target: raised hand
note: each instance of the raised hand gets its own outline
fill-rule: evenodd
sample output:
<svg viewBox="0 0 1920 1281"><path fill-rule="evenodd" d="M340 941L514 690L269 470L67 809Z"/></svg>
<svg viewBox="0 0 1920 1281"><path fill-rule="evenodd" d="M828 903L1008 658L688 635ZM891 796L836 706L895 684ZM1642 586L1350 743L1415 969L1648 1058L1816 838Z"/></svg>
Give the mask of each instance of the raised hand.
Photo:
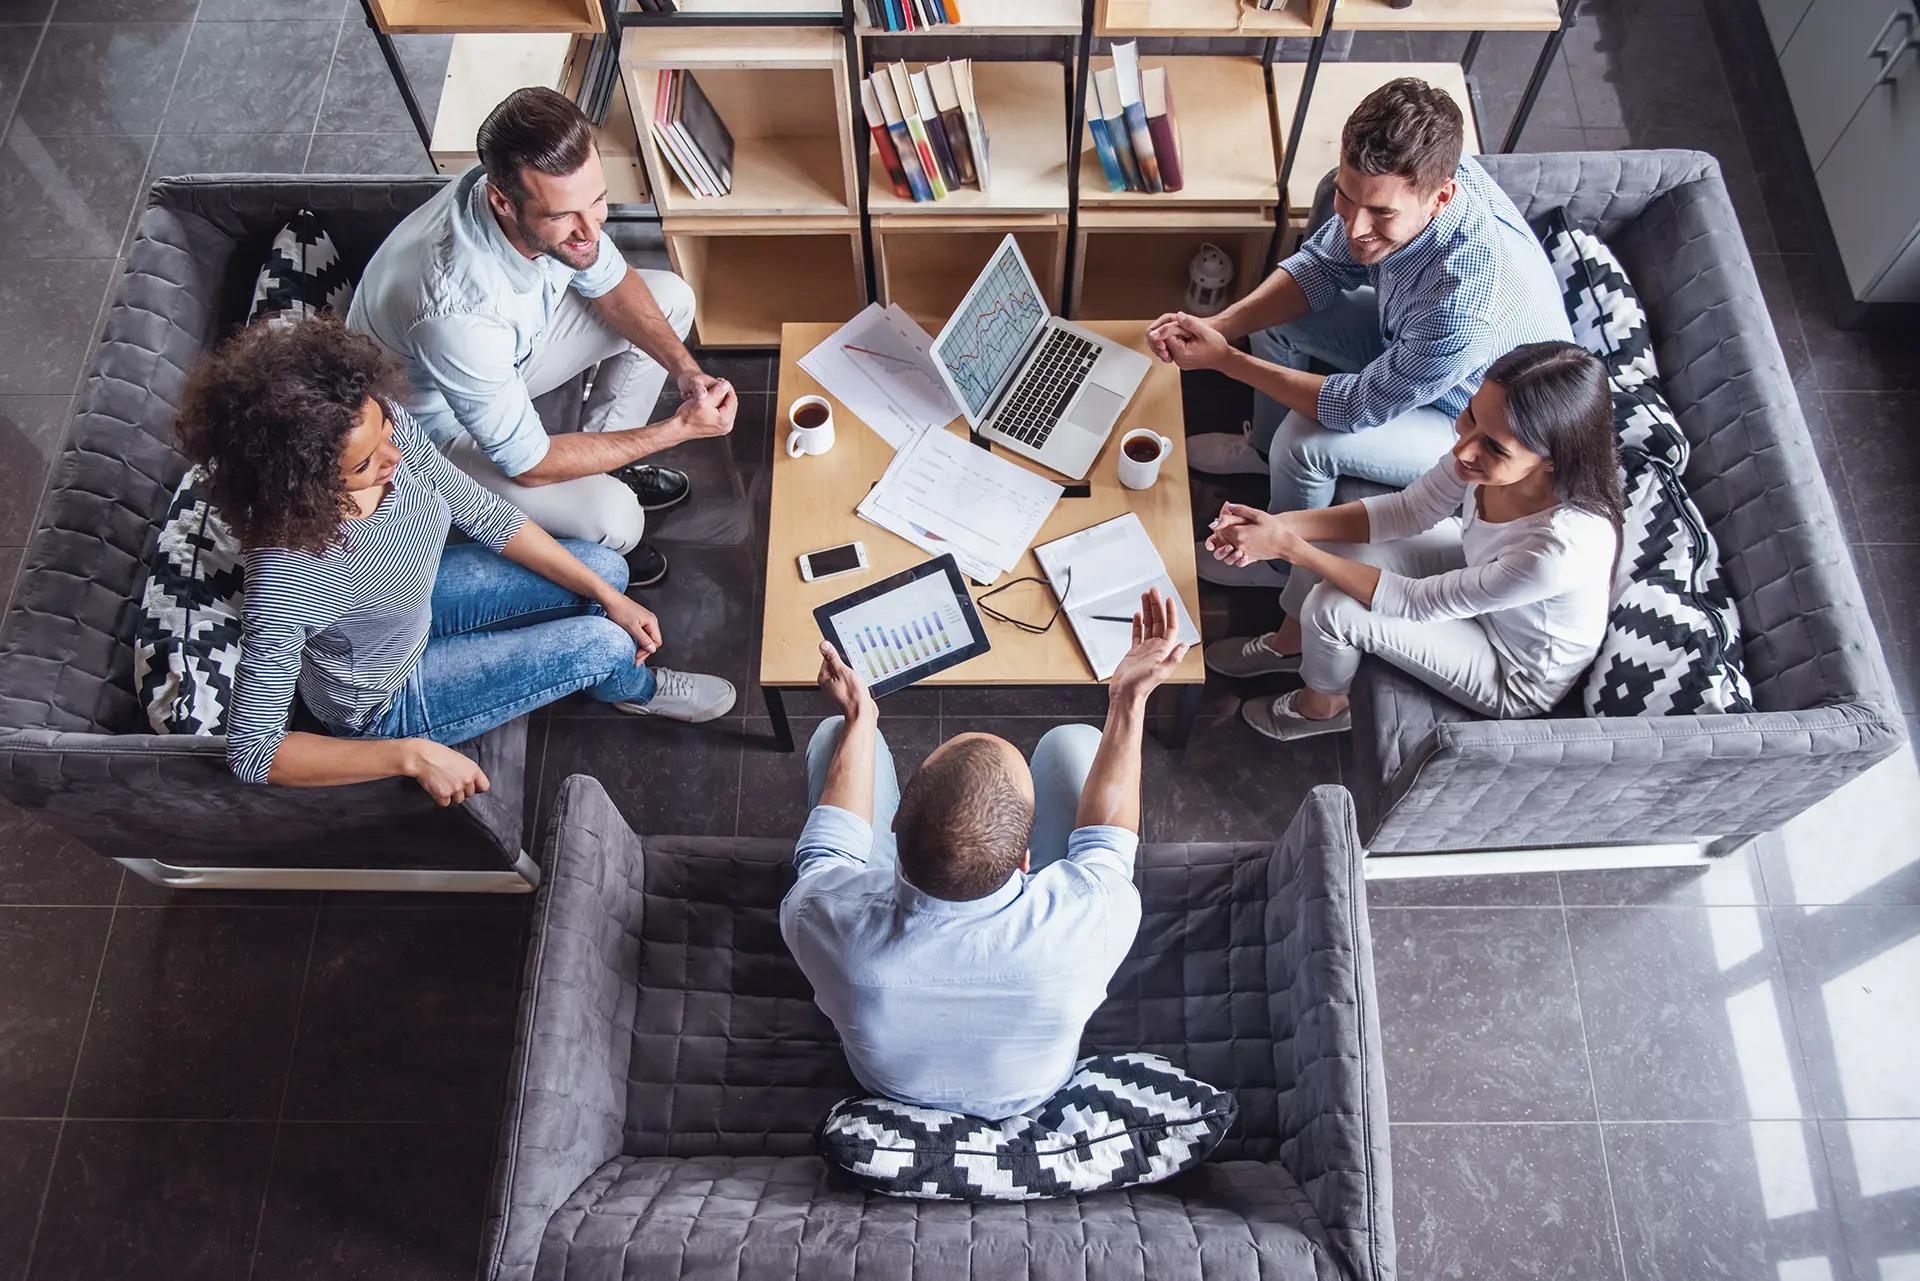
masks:
<svg viewBox="0 0 1920 1281"><path fill-rule="evenodd" d="M1141 596L1141 607L1133 618L1132 647L1120 662L1109 682L1110 698L1116 701L1128 701L1143 704L1148 694L1173 674L1190 646L1180 641L1180 621L1176 602L1171 598L1164 598L1155 587Z"/></svg>

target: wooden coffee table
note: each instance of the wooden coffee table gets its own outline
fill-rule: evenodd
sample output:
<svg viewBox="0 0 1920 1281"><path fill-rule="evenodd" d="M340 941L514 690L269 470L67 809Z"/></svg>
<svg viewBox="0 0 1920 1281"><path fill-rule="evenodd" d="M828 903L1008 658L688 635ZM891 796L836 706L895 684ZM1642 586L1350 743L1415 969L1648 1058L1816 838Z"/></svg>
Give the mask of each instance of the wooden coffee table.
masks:
<svg viewBox="0 0 1920 1281"><path fill-rule="evenodd" d="M785 688L814 688L820 663L814 608L881 578L925 561L929 553L860 518L854 510L890 462L893 450L800 367L797 361L839 327L821 322L783 325L777 398L760 678L778 746L794 750L783 698ZM1155 543L1191 617L1200 619L1179 371L1156 360L1087 477L1088 497L1063 496L1036 538L1042 544L1133 510ZM1064 615L1043 635L1031 634L982 615L992 650L918 683L935 686L1051 686L1098 683ZM826 396L833 402L837 444L825 455L792 459L786 454L786 407L806 393ZM1174 441L1157 484L1145 491L1127 490L1116 479L1120 437L1135 427L1150 427ZM807 552L857 540L866 544L869 569L811 584L801 580L796 560ZM1199 705L1204 669L1200 646L1194 646L1167 683L1182 691L1172 744L1184 747ZM1043 584L1022 584L997 596L992 603L1011 617L1044 624L1056 601ZM1144 353L1146 322L1089 322L1084 327ZM1041 572L1030 549L998 585ZM1071 487L1067 478L1001 449L998 455ZM947 430L966 435L965 420L957 417ZM989 588L971 587L976 599Z"/></svg>

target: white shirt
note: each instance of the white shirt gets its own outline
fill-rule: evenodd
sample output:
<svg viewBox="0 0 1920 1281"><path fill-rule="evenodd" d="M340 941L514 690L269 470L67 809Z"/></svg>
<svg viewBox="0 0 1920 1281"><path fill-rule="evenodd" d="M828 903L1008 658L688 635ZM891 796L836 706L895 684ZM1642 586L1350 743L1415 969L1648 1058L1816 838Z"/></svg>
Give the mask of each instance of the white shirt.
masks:
<svg viewBox="0 0 1920 1281"><path fill-rule="evenodd" d="M1032 874L1016 871L1001 888L981 899L956 903L924 893L903 879L894 866L868 863L873 829L846 809L823 805L814 808L795 851L798 880L781 906L782 935L815 990L816 1003L837 1027L850 1068L866 1089L891 1099L998 1120L1027 1110L1053 1095L1070 1077L1085 1023L1105 999L1108 983L1131 947L1141 919L1141 902L1131 879L1138 836L1125 828L1098 826L1073 830L1067 856Z"/></svg>
<svg viewBox="0 0 1920 1281"><path fill-rule="evenodd" d="M1607 624L1618 535L1610 519L1561 504L1511 521L1493 522L1478 515L1477 486L1460 480L1450 455L1401 492L1364 499L1373 543L1410 537L1457 515L1461 519L1465 568L1419 579L1383 570L1371 606L1376 612L1417 621L1448 618L1478 618L1500 654L1506 675L1537 694L1542 707L1551 707L1568 693L1597 654Z"/></svg>

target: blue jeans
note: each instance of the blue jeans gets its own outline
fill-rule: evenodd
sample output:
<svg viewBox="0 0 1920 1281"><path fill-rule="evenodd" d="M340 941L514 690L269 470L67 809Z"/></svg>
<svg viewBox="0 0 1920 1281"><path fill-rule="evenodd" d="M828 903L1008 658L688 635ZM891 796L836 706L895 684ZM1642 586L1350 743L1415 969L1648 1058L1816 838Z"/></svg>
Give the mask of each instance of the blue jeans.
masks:
<svg viewBox="0 0 1920 1281"><path fill-rule="evenodd" d="M1270 512L1318 509L1332 504L1336 482L1342 476L1355 476L1402 488L1429 470L1453 445L1453 418L1430 406L1416 408L1373 427L1351 432L1331 431L1309 417L1288 410L1265 395L1256 392L1252 443L1270 459ZM1301 372L1316 358L1340 372L1357 373L1385 352L1374 289L1363 287L1343 294L1329 308L1249 337L1253 356Z"/></svg>
<svg viewBox="0 0 1920 1281"><path fill-rule="evenodd" d="M428 643L419 663L373 724L356 736L364 738L426 738L445 744L463 742L570 693L584 689L595 701L645 703L653 697L655 682L651 669L635 665L636 641L593 604L477 543L464 543L444 549L431 598L432 620ZM627 582L627 565L621 554L592 543L567 539L562 544L606 582L623 591Z"/></svg>
<svg viewBox="0 0 1920 1281"><path fill-rule="evenodd" d="M1089 724L1067 724L1049 730L1037 745L1030 764L1035 796L1035 819L1029 843L1033 871L1067 855L1069 834L1075 829L1077 810L1102 734ZM897 864L897 843L892 824L900 801L899 785L891 752L882 735L876 734L872 863ZM826 783L827 772L844 730L844 718L834 716L822 722L807 748L808 810L818 805Z"/></svg>

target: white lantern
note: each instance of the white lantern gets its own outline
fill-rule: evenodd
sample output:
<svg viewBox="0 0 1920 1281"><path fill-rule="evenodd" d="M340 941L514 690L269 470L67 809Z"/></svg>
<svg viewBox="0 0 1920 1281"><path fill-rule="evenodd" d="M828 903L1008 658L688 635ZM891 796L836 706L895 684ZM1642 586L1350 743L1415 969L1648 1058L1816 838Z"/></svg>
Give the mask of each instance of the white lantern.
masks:
<svg viewBox="0 0 1920 1281"><path fill-rule="evenodd" d="M1227 305L1234 278L1234 266L1223 250L1209 243L1203 245L1190 264L1185 310L1194 316L1209 317L1217 314Z"/></svg>

